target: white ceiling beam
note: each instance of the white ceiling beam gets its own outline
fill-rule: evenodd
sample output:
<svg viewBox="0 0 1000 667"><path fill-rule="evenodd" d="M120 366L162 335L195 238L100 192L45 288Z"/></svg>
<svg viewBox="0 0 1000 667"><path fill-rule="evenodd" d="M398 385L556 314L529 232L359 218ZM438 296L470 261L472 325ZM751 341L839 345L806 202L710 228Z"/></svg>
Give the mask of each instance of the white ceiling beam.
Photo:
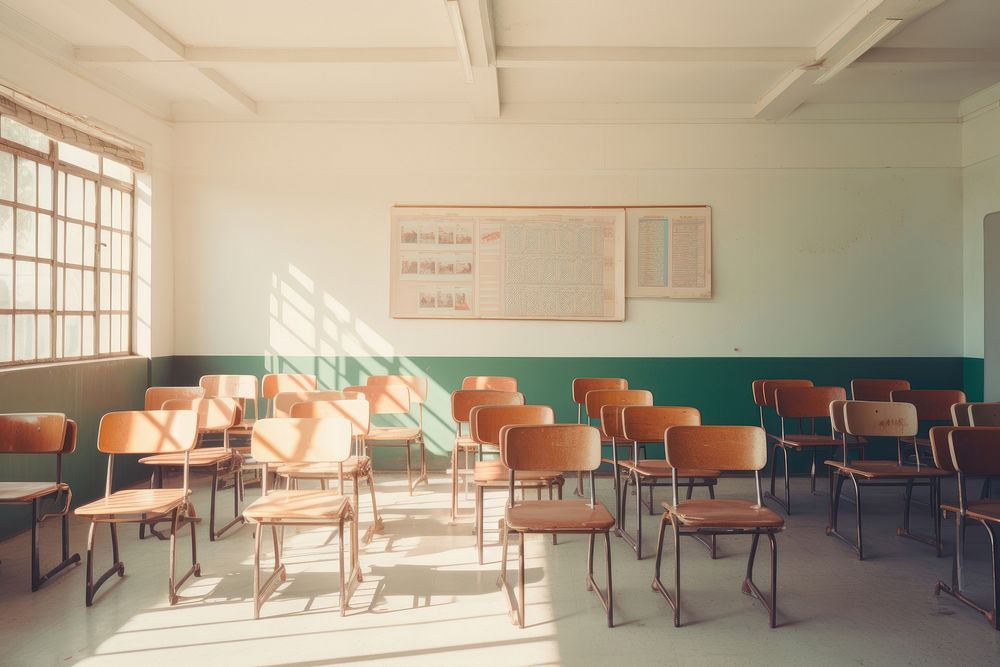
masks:
<svg viewBox="0 0 1000 667"><path fill-rule="evenodd" d="M418 63L455 63L455 50L448 47L388 48L263 48L185 47L183 60L171 59L164 61L151 59L131 47L97 47L81 46L75 48L75 59L82 63L149 63L176 62L201 66L212 66L229 63L256 64L260 63L279 64L356 64L379 63L397 64Z"/></svg>
<svg viewBox="0 0 1000 667"><path fill-rule="evenodd" d="M815 52L813 47L588 47L500 47L497 51L497 66L501 68L568 67L614 65L690 63L746 63L750 62L765 63L769 62L801 64L813 60Z"/></svg>
<svg viewBox="0 0 1000 667"><path fill-rule="evenodd" d="M856 64L930 64L934 63L949 64L1000 64L1000 48L942 48L876 47L869 50L855 61Z"/></svg>
<svg viewBox="0 0 1000 667"><path fill-rule="evenodd" d="M492 0L458 0L473 71L473 82L468 86L474 118L478 120L498 120L500 116L501 101L496 60L496 51L492 4Z"/></svg>

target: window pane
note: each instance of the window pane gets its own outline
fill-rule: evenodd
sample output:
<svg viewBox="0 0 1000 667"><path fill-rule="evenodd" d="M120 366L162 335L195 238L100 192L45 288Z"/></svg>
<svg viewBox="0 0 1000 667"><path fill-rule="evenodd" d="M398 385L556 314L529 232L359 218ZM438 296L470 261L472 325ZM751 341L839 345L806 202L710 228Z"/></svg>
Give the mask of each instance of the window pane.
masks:
<svg viewBox="0 0 1000 667"><path fill-rule="evenodd" d="M56 310L64 310L64 296L65 291L64 280L64 269L61 267L57 267L56 272Z"/></svg>
<svg viewBox="0 0 1000 667"><path fill-rule="evenodd" d="M18 170L17 187L17 199L18 203L34 206L36 203L36 162L19 157L17 159Z"/></svg>
<svg viewBox="0 0 1000 667"><path fill-rule="evenodd" d="M122 310L130 310L131 303L130 302L130 288L128 276L122 276L121 282L122 292Z"/></svg>
<svg viewBox="0 0 1000 667"><path fill-rule="evenodd" d="M47 210L52 210L53 183L52 170L50 166L38 163L38 207Z"/></svg>
<svg viewBox="0 0 1000 667"><path fill-rule="evenodd" d="M0 362L11 362L11 337L12 331L11 327L12 319L11 315L0 315Z"/></svg>
<svg viewBox="0 0 1000 667"><path fill-rule="evenodd" d="M0 252L5 253L13 253L14 215L12 207L0 205Z"/></svg>
<svg viewBox="0 0 1000 667"><path fill-rule="evenodd" d="M119 268L127 271L130 270L131 256L131 239L127 236L123 236L121 246L121 263Z"/></svg>
<svg viewBox="0 0 1000 667"><path fill-rule="evenodd" d="M84 219L88 222L96 222L96 182L89 180L84 181L85 188L84 201Z"/></svg>
<svg viewBox="0 0 1000 667"><path fill-rule="evenodd" d="M86 315L83 317L82 330L82 354L85 356L92 356L95 354L94 343L94 334L95 318L91 315Z"/></svg>
<svg viewBox="0 0 1000 667"><path fill-rule="evenodd" d="M121 337L121 315L111 315L111 352L119 352L123 351Z"/></svg>
<svg viewBox="0 0 1000 667"><path fill-rule="evenodd" d="M103 170L104 174L116 179L127 182L132 182L133 173L131 168L121 163L105 157L103 160Z"/></svg>
<svg viewBox="0 0 1000 667"><path fill-rule="evenodd" d="M37 317L37 339L38 343L37 356L40 359L50 358L52 356L51 345L51 315L43 314Z"/></svg>
<svg viewBox="0 0 1000 667"><path fill-rule="evenodd" d="M75 165L93 172L97 172L99 168L99 156L91 152L63 142L58 142L58 155L60 160Z"/></svg>
<svg viewBox="0 0 1000 667"><path fill-rule="evenodd" d="M49 140L47 136L18 122L7 116L3 116L0 120L0 136L11 141L15 142L46 154L50 152Z"/></svg>
<svg viewBox="0 0 1000 667"><path fill-rule="evenodd" d="M56 332L56 343L54 356L60 359L63 355L63 333L64 319L62 315L57 315L55 328Z"/></svg>
<svg viewBox="0 0 1000 667"><path fill-rule="evenodd" d="M111 232L106 229L101 229L100 268L111 268L111 242Z"/></svg>
<svg viewBox="0 0 1000 667"><path fill-rule="evenodd" d="M15 264L15 308L35 309L36 305L36 297L35 290L36 286L35 263L28 261L17 261Z"/></svg>
<svg viewBox="0 0 1000 667"><path fill-rule="evenodd" d="M111 310L122 310L121 299L121 275L116 273L111 275Z"/></svg>
<svg viewBox="0 0 1000 667"><path fill-rule="evenodd" d="M130 329L129 319L126 315L121 318L122 326L121 349L118 351L125 352L130 351L130 337L129 339Z"/></svg>
<svg viewBox="0 0 1000 667"><path fill-rule="evenodd" d="M109 227L111 226L111 192L110 188L106 186L102 186L101 193L100 221L102 226Z"/></svg>
<svg viewBox="0 0 1000 667"><path fill-rule="evenodd" d="M65 206L67 186L66 183L66 175L59 171L57 178L58 183L57 194L57 211L59 215L65 215Z"/></svg>
<svg viewBox="0 0 1000 667"><path fill-rule="evenodd" d="M100 287L99 304L101 310L110 310L111 292L110 274L106 272L102 272L100 275Z"/></svg>
<svg viewBox="0 0 1000 667"><path fill-rule="evenodd" d="M51 308L52 278L52 267L48 264L40 263L36 265L37 267L37 308L40 310L47 310Z"/></svg>
<svg viewBox="0 0 1000 667"><path fill-rule="evenodd" d="M83 311L91 311L95 310L94 299L95 279L95 275L93 271L84 271L83 276Z"/></svg>
<svg viewBox="0 0 1000 667"><path fill-rule="evenodd" d="M9 200L14 200L14 156L6 152L0 152L0 199Z"/></svg>
<svg viewBox="0 0 1000 667"><path fill-rule="evenodd" d="M112 202L111 206L112 214L112 227L115 229L121 229L121 207L122 193L118 190L112 190Z"/></svg>
<svg viewBox="0 0 1000 667"><path fill-rule="evenodd" d="M79 311L82 307L82 277L80 269L67 269L65 272L65 311Z"/></svg>
<svg viewBox="0 0 1000 667"><path fill-rule="evenodd" d="M35 212L19 209L16 211L16 245L15 250L16 254L32 257L35 256L36 235Z"/></svg>
<svg viewBox="0 0 1000 667"><path fill-rule="evenodd" d="M0 308L9 309L13 307L13 261L9 259L0 259Z"/></svg>
<svg viewBox="0 0 1000 667"><path fill-rule="evenodd" d="M99 353L106 354L110 352L110 315L101 315L99 321L99 336L100 338Z"/></svg>
<svg viewBox="0 0 1000 667"><path fill-rule="evenodd" d="M64 349L66 357L76 357L81 355L81 320L80 316L71 316L67 315L64 319L65 330L64 335Z"/></svg>
<svg viewBox="0 0 1000 667"><path fill-rule="evenodd" d="M122 229L125 231L131 231L132 226L131 222L132 216L132 196L127 193L122 193Z"/></svg>
<svg viewBox="0 0 1000 667"><path fill-rule="evenodd" d="M35 315L15 315L15 360L20 361L30 360L35 358Z"/></svg>
<svg viewBox="0 0 1000 667"><path fill-rule="evenodd" d="M83 238L82 225L71 222L66 222L66 262L70 264L82 264L82 246Z"/></svg>
<svg viewBox="0 0 1000 667"><path fill-rule="evenodd" d="M65 222L61 220L57 220L56 223L57 234L56 249L56 259L60 262L65 262Z"/></svg>
<svg viewBox="0 0 1000 667"><path fill-rule="evenodd" d="M66 179L66 216L78 219L82 219L83 213L83 179L77 176L69 174Z"/></svg>
<svg viewBox="0 0 1000 667"><path fill-rule="evenodd" d="M96 249L95 235L96 231L94 227L85 226L83 229L83 261L84 265L91 267L95 266L96 259L95 255Z"/></svg>
<svg viewBox="0 0 1000 667"><path fill-rule="evenodd" d="M38 214L37 219L38 241L38 257L50 259L52 254L52 220L50 215L42 214Z"/></svg>

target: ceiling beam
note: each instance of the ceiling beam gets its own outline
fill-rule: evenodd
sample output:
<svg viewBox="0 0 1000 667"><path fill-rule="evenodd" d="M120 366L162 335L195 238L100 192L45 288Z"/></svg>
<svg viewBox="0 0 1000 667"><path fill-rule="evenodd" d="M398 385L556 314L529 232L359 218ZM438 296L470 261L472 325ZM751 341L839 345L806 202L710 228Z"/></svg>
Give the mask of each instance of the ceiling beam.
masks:
<svg viewBox="0 0 1000 667"><path fill-rule="evenodd" d="M815 49L811 47L586 47L500 47L497 51L497 66L501 68L546 67L567 67L613 65L691 63L729 63L768 62L802 64L814 60Z"/></svg>
<svg viewBox="0 0 1000 667"><path fill-rule="evenodd" d="M883 64L927 64L931 63L952 64L1000 64L1000 48L930 48L876 47L871 49L857 59L856 64L878 63Z"/></svg>
<svg viewBox="0 0 1000 667"><path fill-rule="evenodd" d="M495 36L493 21L492 0L459 0L459 4L473 71L473 81L469 86L473 117L478 120L498 120L500 116L500 100L499 77L497 70Z"/></svg>
<svg viewBox="0 0 1000 667"><path fill-rule="evenodd" d="M81 46L74 49L76 61L83 63L105 64L126 63L152 63L175 62L200 66L212 66L229 63L256 64L260 63L281 64L352 64L381 63L396 64L419 63L455 63L455 50L449 47L421 47L413 48L397 47L375 48L263 48L185 47L183 60L172 58L165 60L153 60L131 47L97 47Z"/></svg>

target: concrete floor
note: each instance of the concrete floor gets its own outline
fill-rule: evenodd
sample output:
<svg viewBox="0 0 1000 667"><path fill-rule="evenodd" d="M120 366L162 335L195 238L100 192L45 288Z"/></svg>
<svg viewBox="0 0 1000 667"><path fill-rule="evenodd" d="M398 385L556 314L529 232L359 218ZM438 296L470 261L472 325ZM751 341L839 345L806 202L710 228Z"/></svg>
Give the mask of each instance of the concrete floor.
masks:
<svg viewBox="0 0 1000 667"><path fill-rule="evenodd" d="M651 555L639 562L621 539L613 538L616 628L608 629L598 600L584 588L586 539L567 535L555 546L544 536L528 537L527 629L511 626L503 593L495 587L499 547L487 548L487 565L477 565L471 530L471 500L463 523L448 525L448 479L438 474L412 498L399 475L380 474L377 485L386 531L361 551L364 578L345 619L337 614L336 542L328 543L329 532L313 528L287 531L288 580L263 608L261 620L252 620L252 530L244 526L212 544L202 526L199 543L203 576L186 584L181 603L171 608L166 599L167 544L154 539L138 540L134 527L123 528L121 543L126 576L103 587L92 609L84 607L84 566L77 566L31 594L26 533L0 543L0 592L6 619L0 626L3 665L115 665L158 664L320 665L346 663L469 664L493 665L590 664L611 660L637 664L669 664L696 661L700 664L1000 664L1000 636L978 614L949 598L933 596L934 581L949 577L950 558L935 558L931 547L894 536L901 508L898 489L866 492L866 561L860 563L845 545L825 535L826 496L809 496L807 479L793 479L796 511L779 537L779 628L771 630L760 604L739 593L750 539L720 537L720 558L714 562L691 539L683 542L684 627L673 628L669 607L650 588L658 518L645 516L645 547ZM980 528L969 530L970 590L986 605L990 595L986 540ZM751 494L753 484L745 478L722 480L721 497ZM54 521L43 528L44 566L57 552L58 528ZM488 526L495 527L505 496L498 491L488 496ZM84 552L87 525L72 521L72 548ZM111 561L107 529L99 533L100 569ZM208 488L202 480L195 490L196 507L207 509ZM597 482L602 501L611 503L610 480ZM916 515L915 527L927 529L930 520L925 510ZM767 589L766 559L757 567L761 588ZM844 527L854 526L851 506L847 506ZM947 554L951 551L951 525L946 524ZM178 548L180 567L190 551ZM369 517L363 496L362 517Z"/></svg>

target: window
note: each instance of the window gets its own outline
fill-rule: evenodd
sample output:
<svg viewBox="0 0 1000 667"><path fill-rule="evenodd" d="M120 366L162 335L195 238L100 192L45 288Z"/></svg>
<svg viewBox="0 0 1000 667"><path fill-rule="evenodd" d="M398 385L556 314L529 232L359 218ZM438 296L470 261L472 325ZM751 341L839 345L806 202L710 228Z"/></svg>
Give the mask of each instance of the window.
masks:
<svg viewBox="0 0 1000 667"><path fill-rule="evenodd" d="M125 355L131 352L131 316L134 174L128 166L78 147L56 141L5 116L0 116L0 365Z"/></svg>

